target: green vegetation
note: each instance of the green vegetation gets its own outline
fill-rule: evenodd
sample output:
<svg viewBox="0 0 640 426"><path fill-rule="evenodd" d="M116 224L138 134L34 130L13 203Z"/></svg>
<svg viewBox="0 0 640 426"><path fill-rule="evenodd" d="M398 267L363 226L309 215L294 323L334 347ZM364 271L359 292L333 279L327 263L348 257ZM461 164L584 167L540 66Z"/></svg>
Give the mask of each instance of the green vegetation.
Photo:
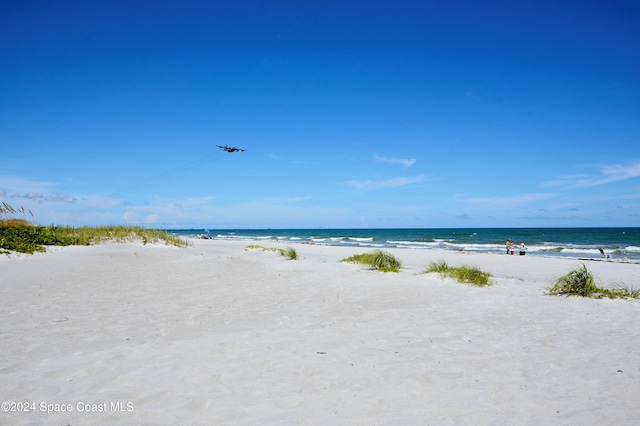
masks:
<svg viewBox="0 0 640 426"><path fill-rule="evenodd" d="M31 223L26 219L27 213L29 213L30 217L33 218L33 214L31 210L27 210L23 207L16 209L4 201L0 207L0 223L7 223L5 224L21 225L19 224L27 225ZM22 215L22 219L14 217L19 213Z"/></svg>
<svg viewBox="0 0 640 426"><path fill-rule="evenodd" d="M614 291L616 295L620 298L636 299L640 299L640 290L624 284L620 283L615 285Z"/></svg>
<svg viewBox="0 0 640 426"><path fill-rule="evenodd" d="M436 262L432 262L429 267L424 273L438 273L440 276L453 278L460 282L474 285L480 287L490 286L491 284L490 280L491 274L486 272L484 272L475 266L464 265L460 267L450 267L445 261L441 260Z"/></svg>
<svg viewBox="0 0 640 426"><path fill-rule="evenodd" d="M290 247L283 250L280 250L281 255L288 259L289 260L297 260L298 256L296 250Z"/></svg>
<svg viewBox="0 0 640 426"><path fill-rule="evenodd" d="M244 249L247 250L254 249L258 249L266 251L277 251L277 249L273 248L266 248L262 246L256 245L249 245Z"/></svg>
<svg viewBox="0 0 640 426"><path fill-rule="evenodd" d="M555 280L553 285L549 290L549 295L556 295L577 296L595 298L601 298L605 297L614 299L617 298L631 298L636 299L640 298L640 289L635 289L620 283L613 289L608 289L597 286L593 275L583 263L568 273Z"/></svg>
<svg viewBox="0 0 640 426"><path fill-rule="evenodd" d="M426 273L438 273L442 275L446 275L450 269L449 265L444 260L440 260L438 261L432 262L429 267L425 272Z"/></svg>
<svg viewBox="0 0 640 426"><path fill-rule="evenodd" d="M260 249L264 251L268 251L277 252L282 256L290 260L297 260L298 256L297 251L293 248L290 247L285 249L275 248L267 248L257 245L248 245L245 249Z"/></svg>
<svg viewBox="0 0 640 426"><path fill-rule="evenodd" d="M341 260L341 262L356 263L370 266L370 268L384 272L399 272L403 263L388 252L380 250L373 251L375 252L361 254L357 254Z"/></svg>
<svg viewBox="0 0 640 426"><path fill-rule="evenodd" d="M47 246L91 245L106 241L125 242L140 241L144 244L162 242L166 244L185 248L189 242L178 237L159 230L151 230L140 227L122 226L81 227L77 228L51 225L47 226L36 225L26 220L13 217L16 213L20 212L24 215L27 211L23 208L15 209L5 203L0 207L0 253L7 254L12 252L31 253L45 251Z"/></svg>

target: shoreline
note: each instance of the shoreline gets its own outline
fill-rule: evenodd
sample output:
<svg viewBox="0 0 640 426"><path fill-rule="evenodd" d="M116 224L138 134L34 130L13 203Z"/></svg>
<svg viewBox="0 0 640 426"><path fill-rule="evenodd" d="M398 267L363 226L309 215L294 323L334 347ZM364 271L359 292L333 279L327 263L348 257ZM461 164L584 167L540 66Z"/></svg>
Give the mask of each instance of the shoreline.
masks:
<svg viewBox="0 0 640 426"><path fill-rule="evenodd" d="M640 414L636 396L640 393L640 369L635 356L640 350L640 301L549 296L544 293L554 279L572 269L579 261L565 258L450 252L403 248L385 249L404 262L400 273L382 273L338 261L371 248L261 242L262 247L294 246L300 260L287 260L276 253L245 249L248 241L195 240L189 248L113 242L96 246L55 248L45 253L0 261L3 322L0 326L0 390L6 401L72 405L69 412L39 410L0 413L0 422L15 424L54 423L129 424L152 423L296 424L467 423L583 424L606 423L631 424ZM493 275L493 287L475 288L422 271L439 258L454 266L473 264ZM596 260L586 265L606 287L620 281L636 287L640 281L640 264Z"/></svg>
<svg viewBox="0 0 640 426"><path fill-rule="evenodd" d="M524 242L528 249L527 254L555 257L582 258L610 258L640 262L640 228L453 228L375 229L357 228L353 229L301 229L277 230L273 229L253 230L176 230L172 232L176 235L224 240L302 242L314 240L317 244L358 247L365 249L409 248L455 251L484 252L498 254L505 253L505 239L510 238L519 245Z"/></svg>
<svg viewBox="0 0 640 426"><path fill-rule="evenodd" d="M446 251L470 253L504 254L504 249L501 244L442 241L422 242L418 241L372 241L373 237L364 238L344 237L327 237L299 236L278 237L273 235L263 236L256 236L222 235L212 236L208 234L173 234L179 235L190 240L199 239L221 241L243 241L248 244L257 243L305 244L314 241L318 245L337 247L351 247L366 250L378 250L401 249ZM547 243L535 242L526 248L529 255L553 258L587 260L606 260L624 263L640 263L640 259L636 254L636 246L626 247L621 254L619 248L605 247L605 248L594 246L580 249L569 247L558 249L562 244L556 243ZM603 256L601 249L608 252ZM549 247L543 248L544 244Z"/></svg>

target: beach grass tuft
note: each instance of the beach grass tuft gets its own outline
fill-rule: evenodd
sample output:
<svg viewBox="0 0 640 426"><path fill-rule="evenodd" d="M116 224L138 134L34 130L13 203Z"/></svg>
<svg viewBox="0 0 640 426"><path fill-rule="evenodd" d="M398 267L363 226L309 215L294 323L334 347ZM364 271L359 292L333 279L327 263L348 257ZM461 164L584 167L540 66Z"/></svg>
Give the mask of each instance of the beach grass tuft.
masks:
<svg viewBox="0 0 640 426"><path fill-rule="evenodd" d="M588 270L584 264L581 265L555 280L554 286L549 289L550 294L555 295L570 295L586 297L593 297L593 295L600 292L598 287L596 286L593 274Z"/></svg>
<svg viewBox="0 0 640 426"><path fill-rule="evenodd" d="M490 286L491 284L490 278L491 274L481 270L476 266L465 265L458 267L451 267L444 260L440 260L431 263L427 270L423 273L438 273L440 276L453 278L462 283L465 283L480 287Z"/></svg>
<svg viewBox="0 0 640 426"><path fill-rule="evenodd" d="M615 285L615 286L613 291L617 293L620 298L640 299L640 289L634 288L623 283L619 283Z"/></svg>
<svg viewBox="0 0 640 426"><path fill-rule="evenodd" d="M425 272L426 273L435 273L446 274L450 269L450 268L446 261L442 260L438 260L431 263L429 267Z"/></svg>
<svg viewBox="0 0 640 426"><path fill-rule="evenodd" d="M33 214L31 210L26 209L22 206L18 208L15 208L7 203L8 202L3 202L0 206L0 223L4 222L18 224L31 224L31 222L26 219L28 213L31 218L33 218ZM15 216L19 214L23 217L22 218L18 218Z"/></svg>
<svg viewBox="0 0 640 426"><path fill-rule="evenodd" d="M609 289L597 286L595 277L587 268L583 263L571 270L571 271L555 280L553 286L549 288L549 295L561 295L586 297L599 299L604 297L613 299L620 298L627 298L636 299L640 298L640 289L636 289L621 283L616 284L615 289Z"/></svg>
<svg viewBox="0 0 640 426"><path fill-rule="evenodd" d="M289 260L297 260L298 256L297 252L294 248L290 247L287 248L280 251L282 256L283 256Z"/></svg>
<svg viewBox="0 0 640 426"><path fill-rule="evenodd" d="M370 266L371 269L375 269L384 272L399 272L402 266L402 262L390 253L382 250L377 250L372 253L357 254L341 260L341 262L352 263L356 263Z"/></svg>
<svg viewBox="0 0 640 426"><path fill-rule="evenodd" d="M277 248L269 248L257 245L249 245L244 249L260 249L264 251L278 252L282 256L289 260L298 260L298 256L297 252L294 248L290 247L285 249Z"/></svg>

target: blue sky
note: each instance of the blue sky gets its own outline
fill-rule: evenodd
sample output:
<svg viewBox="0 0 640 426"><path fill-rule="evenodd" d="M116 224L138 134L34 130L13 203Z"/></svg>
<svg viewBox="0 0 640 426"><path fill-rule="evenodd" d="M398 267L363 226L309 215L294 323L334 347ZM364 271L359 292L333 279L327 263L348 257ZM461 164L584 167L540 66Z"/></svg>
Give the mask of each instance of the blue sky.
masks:
<svg viewBox="0 0 640 426"><path fill-rule="evenodd" d="M507 227L640 226L640 25L640 3L633 1L319 1L116 1L42 1L0 2L0 202L32 210L36 223L70 225L129 224L167 228ZM239 146L247 152L225 153L215 145Z"/></svg>

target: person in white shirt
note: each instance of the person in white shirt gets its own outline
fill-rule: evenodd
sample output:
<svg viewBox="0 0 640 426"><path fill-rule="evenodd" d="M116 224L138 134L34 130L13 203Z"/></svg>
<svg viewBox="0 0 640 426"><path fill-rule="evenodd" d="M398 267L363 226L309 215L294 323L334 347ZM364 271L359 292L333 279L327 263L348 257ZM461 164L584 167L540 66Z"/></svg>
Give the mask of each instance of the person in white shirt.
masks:
<svg viewBox="0 0 640 426"><path fill-rule="evenodd" d="M527 248L524 243L521 243L521 246L519 248L519 254L521 255L525 255Z"/></svg>

